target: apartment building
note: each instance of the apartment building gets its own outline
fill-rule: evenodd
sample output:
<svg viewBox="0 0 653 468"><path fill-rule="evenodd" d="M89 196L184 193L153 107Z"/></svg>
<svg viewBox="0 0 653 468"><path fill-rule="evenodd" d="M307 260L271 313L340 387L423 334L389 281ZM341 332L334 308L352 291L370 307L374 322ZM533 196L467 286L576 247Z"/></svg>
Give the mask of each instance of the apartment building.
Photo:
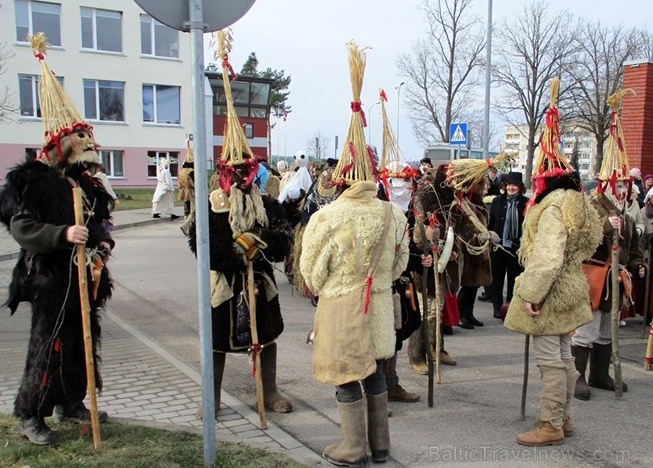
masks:
<svg viewBox="0 0 653 468"><path fill-rule="evenodd" d="M11 167L28 153L36 152L44 140L38 97L39 66L26 39L26 35L44 32L50 44L46 60L83 117L94 126L95 139L101 145L100 154L113 186L155 186L156 160L164 156L170 158L174 175L180 156L183 162L186 135L192 132L192 104L189 36L163 25L145 13L133 1L69 0L56 2L28 0L2 1L0 39L11 55L5 63L6 71L0 78L0 86L10 89L12 104L18 112L0 126L0 183Z"/></svg>
<svg viewBox="0 0 653 468"><path fill-rule="evenodd" d="M591 170L596 157L596 140L592 134L581 128L571 125L561 128L561 148L569 161L575 148L577 148L579 154L578 167L582 179L588 179L593 177ZM528 129L527 125L522 125L518 126L505 126L504 150L512 159L512 168L517 171L524 172L525 170L527 157L527 139Z"/></svg>

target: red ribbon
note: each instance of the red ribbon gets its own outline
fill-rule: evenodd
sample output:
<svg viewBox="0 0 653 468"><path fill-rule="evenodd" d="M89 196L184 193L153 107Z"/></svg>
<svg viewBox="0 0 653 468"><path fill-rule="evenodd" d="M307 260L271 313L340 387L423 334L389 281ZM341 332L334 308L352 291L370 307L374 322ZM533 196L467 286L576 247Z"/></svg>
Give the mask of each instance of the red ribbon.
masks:
<svg viewBox="0 0 653 468"><path fill-rule="evenodd" d="M366 279L366 288L364 304L364 309L363 311L364 315L367 314L371 300L371 290L373 278L369 275Z"/></svg>
<svg viewBox="0 0 653 468"><path fill-rule="evenodd" d="M44 60L44 55L42 53L38 52L39 53L35 53L34 55L39 61Z"/></svg>
<svg viewBox="0 0 653 468"><path fill-rule="evenodd" d="M366 117L364 111L361 106L361 102L359 101L352 101L350 105L352 112L360 112L363 125L363 127L367 127Z"/></svg>
<svg viewBox="0 0 653 468"><path fill-rule="evenodd" d="M222 58L222 60L221 64L223 68L227 68L229 72L230 79L233 81L237 79L237 76L228 60L228 54L224 54Z"/></svg>
<svg viewBox="0 0 653 468"><path fill-rule="evenodd" d="M259 353L261 353L263 346L257 343L254 344L253 343L249 349L252 359L252 370L251 374L252 376L256 376L256 359Z"/></svg>
<svg viewBox="0 0 653 468"><path fill-rule="evenodd" d="M382 100L386 102L388 101L387 98L387 94L386 96L385 90L381 89L379 95L380 100Z"/></svg>

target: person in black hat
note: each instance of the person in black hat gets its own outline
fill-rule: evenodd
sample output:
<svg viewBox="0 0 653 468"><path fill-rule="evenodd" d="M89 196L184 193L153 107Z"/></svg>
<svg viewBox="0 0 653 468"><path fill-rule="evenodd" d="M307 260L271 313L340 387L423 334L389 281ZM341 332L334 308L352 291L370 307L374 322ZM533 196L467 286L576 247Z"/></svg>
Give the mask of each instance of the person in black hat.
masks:
<svg viewBox="0 0 653 468"><path fill-rule="evenodd" d="M429 157L425 157L420 160L419 165L419 169L422 174L428 169L434 168L431 160Z"/></svg>
<svg viewBox="0 0 653 468"><path fill-rule="evenodd" d="M502 319L501 308L503 304L503 292L505 279L507 274L507 281L506 302L510 302L512 298L515 279L523 270L519 262L517 254L522 234L522 227L526 205L529 199L524 195L525 189L521 172L509 172L505 178L503 193L494 199L491 206L488 228L493 236L496 235L496 242L504 248L495 250L492 254L492 294L494 314L494 318Z"/></svg>

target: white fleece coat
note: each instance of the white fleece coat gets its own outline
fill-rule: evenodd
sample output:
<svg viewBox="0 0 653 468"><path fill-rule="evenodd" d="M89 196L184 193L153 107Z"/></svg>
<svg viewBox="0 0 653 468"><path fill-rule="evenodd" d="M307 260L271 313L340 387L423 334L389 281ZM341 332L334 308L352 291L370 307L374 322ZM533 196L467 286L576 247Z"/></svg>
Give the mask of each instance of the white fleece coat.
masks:
<svg viewBox="0 0 653 468"><path fill-rule="evenodd" d="M300 271L310 290L320 297L340 297L364 285L374 248L381 238L384 216L384 203L377 198L377 188L374 182L357 182L340 195L338 199L315 213L311 218L305 230L302 243L303 248L300 260ZM373 279L371 298L368 314L370 314L370 331L376 359L390 358L395 353L395 333L391 283L405 270L409 255L405 216L400 209L393 205L391 223ZM331 336L332 349L340 349L339 336Z"/></svg>

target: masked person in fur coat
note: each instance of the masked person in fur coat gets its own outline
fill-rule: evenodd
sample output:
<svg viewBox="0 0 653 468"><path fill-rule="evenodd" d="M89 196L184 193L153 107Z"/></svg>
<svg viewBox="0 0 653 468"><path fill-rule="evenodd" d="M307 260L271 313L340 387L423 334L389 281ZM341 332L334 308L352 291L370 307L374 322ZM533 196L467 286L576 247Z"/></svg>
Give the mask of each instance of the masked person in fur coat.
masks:
<svg viewBox="0 0 653 468"><path fill-rule="evenodd" d="M46 136L44 145L37 158L18 165L7 174L5 186L0 194L0 219L20 246L20 256L14 269L6 304L14 314L20 302L30 302L32 313L30 337L24 374L14 405L14 415L20 419L20 432L36 445L54 444L58 437L43 420L54 413L56 421L90 422L90 413L83 403L87 390L85 351L77 262L75 245L84 245L90 264L87 271L92 343L95 363L95 380L97 389L101 391L102 383L98 368L101 330L99 312L111 294L111 279L105 265L114 243L105 227L114 205L113 200L99 181L92 179L87 168L100 163L91 127L84 121L44 61L46 39L42 33L29 39L41 65L41 84L39 93ZM73 187L79 187L83 192L84 226L75 225ZM101 410L98 420L106 422L107 414Z"/></svg>
<svg viewBox="0 0 653 468"><path fill-rule="evenodd" d="M571 351L571 331L592 320L587 282L582 272L582 262L590 257L600 242L600 225L598 217L587 196L583 194L578 176L560 152L556 102L558 81L553 80L551 105L546 115L547 125L542 136L535 174L533 200L525 215L519 256L525 270L516 280L513 296L504 324L510 330L533 336L533 349L541 377L540 415L537 426L530 431L517 435L517 444L529 446L560 445L565 438L573 435L571 412L575 383L578 376Z"/></svg>
<svg viewBox="0 0 653 468"><path fill-rule="evenodd" d="M617 116L617 111L620 106L622 91L610 97L607 102L612 108L611 127L601 168L597 177L598 181L597 189L590 199L601 219L603 230L603 241L588 263L595 265L605 265L610 262L614 229L618 230L620 283L619 300L619 307L628 307L632 299L631 274L644 279L646 271L639 243L639 236L634 219L626 212L632 193L632 181L629 173L627 155L619 148L625 148L625 143L618 144L616 139L622 139L620 123ZM601 290L601 299L590 323L577 329L572 339L572 350L579 375L574 395L581 400L589 400L591 395L590 387L615 391L615 383L609 372L612 350L611 314L613 293L610 286L611 276L607 267L604 278L597 290ZM585 376L588 360L590 369L587 382ZM621 389L625 392L629 389L624 382Z"/></svg>

